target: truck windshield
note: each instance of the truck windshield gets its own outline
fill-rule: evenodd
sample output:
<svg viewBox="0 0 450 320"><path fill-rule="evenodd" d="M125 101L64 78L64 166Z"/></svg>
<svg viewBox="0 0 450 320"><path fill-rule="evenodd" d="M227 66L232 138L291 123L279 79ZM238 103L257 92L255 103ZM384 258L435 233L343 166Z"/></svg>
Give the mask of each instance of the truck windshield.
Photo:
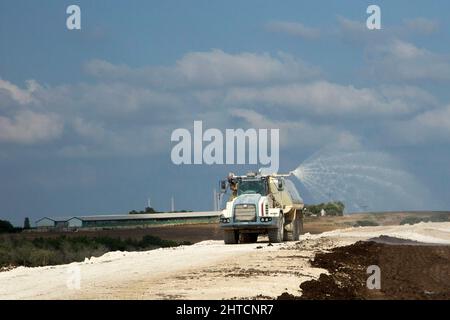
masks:
<svg viewBox="0 0 450 320"><path fill-rule="evenodd" d="M238 195L247 194L257 194L266 195L267 191L266 190L266 181L262 180L243 180L238 183Z"/></svg>

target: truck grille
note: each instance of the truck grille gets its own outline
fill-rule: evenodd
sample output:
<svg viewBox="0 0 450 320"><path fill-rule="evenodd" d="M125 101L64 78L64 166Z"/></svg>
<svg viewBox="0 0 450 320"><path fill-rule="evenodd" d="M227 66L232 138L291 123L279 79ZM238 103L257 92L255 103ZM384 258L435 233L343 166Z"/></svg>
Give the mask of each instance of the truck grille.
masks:
<svg viewBox="0 0 450 320"><path fill-rule="evenodd" d="M256 221L256 206L252 204L239 204L235 206L234 211L234 217L235 221L246 222Z"/></svg>

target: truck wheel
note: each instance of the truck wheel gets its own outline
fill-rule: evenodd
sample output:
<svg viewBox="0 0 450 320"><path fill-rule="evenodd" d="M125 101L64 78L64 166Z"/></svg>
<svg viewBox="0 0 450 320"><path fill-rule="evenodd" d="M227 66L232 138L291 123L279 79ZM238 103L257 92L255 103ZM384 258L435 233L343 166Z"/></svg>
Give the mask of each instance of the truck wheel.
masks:
<svg viewBox="0 0 450 320"><path fill-rule="evenodd" d="M289 227L289 231L285 231L285 240L290 241L298 241L300 237L300 236L303 232L303 216L301 212L297 211L295 219L290 223Z"/></svg>
<svg viewBox="0 0 450 320"><path fill-rule="evenodd" d="M284 240L287 241L297 241L299 238L299 233L298 218L296 217L290 224L286 225L286 226L288 230L285 230L284 235Z"/></svg>
<svg viewBox="0 0 450 320"><path fill-rule="evenodd" d="M294 223L294 228L293 241L298 241L300 236L300 232L301 226L300 227L301 222L301 218L297 216L296 217L293 223Z"/></svg>
<svg viewBox="0 0 450 320"><path fill-rule="evenodd" d="M240 237L241 243L253 243L257 242L258 234L256 233L243 233L239 235L241 236Z"/></svg>
<svg viewBox="0 0 450 320"><path fill-rule="evenodd" d="M299 236L303 234L304 234L303 223L303 213L301 213L299 217L299 233L298 231Z"/></svg>
<svg viewBox="0 0 450 320"><path fill-rule="evenodd" d="M239 235L238 231L232 230L224 230L224 243L227 244L237 244L239 239Z"/></svg>
<svg viewBox="0 0 450 320"><path fill-rule="evenodd" d="M268 233L269 241L270 242L275 243L279 243L283 241L284 233L284 216L281 215L279 220L277 228L273 229L269 229Z"/></svg>

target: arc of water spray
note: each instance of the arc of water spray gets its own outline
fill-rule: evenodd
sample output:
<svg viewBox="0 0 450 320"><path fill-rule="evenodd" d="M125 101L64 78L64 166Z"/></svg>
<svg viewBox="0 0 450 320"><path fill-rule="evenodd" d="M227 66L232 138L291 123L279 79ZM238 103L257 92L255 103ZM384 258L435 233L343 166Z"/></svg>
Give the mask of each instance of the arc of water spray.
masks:
<svg viewBox="0 0 450 320"><path fill-rule="evenodd" d="M381 202L387 205L391 201L400 199L409 203L415 203L420 197L415 190L421 190L412 175L394 166L393 159L386 154L377 152L353 152L332 154L327 149L326 152L317 152L306 160L291 173L297 177L313 196L326 199L337 196L336 200L344 201L349 207L361 208L358 202L362 200L375 206Z"/></svg>

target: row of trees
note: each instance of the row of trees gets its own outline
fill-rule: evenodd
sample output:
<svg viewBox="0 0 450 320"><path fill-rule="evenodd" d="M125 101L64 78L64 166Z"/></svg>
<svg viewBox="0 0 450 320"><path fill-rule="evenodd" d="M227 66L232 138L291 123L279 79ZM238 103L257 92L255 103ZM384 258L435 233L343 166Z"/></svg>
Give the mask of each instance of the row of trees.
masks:
<svg viewBox="0 0 450 320"><path fill-rule="evenodd" d="M128 213L129 214L148 214L159 213L163 213L159 211L157 211L151 207L147 207L143 210L139 211L133 210ZM180 210L176 212L191 212L193 211L187 210Z"/></svg>
<svg viewBox="0 0 450 320"><path fill-rule="evenodd" d="M149 214L158 213L158 211L154 210L155 209L151 207L147 207L143 210L139 211L133 210L128 213L131 214Z"/></svg>
<svg viewBox="0 0 450 320"><path fill-rule="evenodd" d="M24 225L24 227L22 228L15 227L8 221L4 220L0 220L0 233L14 233L22 231L24 229L29 229L31 228L29 218L25 218Z"/></svg>
<svg viewBox="0 0 450 320"><path fill-rule="evenodd" d="M322 210L324 210L326 215L329 216L343 216L345 208L345 206L343 202L339 201L332 201L334 202L323 203L312 205L305 205L305 215L309 216L311 215L315 215L320 216L322 212Z"/></svg>

